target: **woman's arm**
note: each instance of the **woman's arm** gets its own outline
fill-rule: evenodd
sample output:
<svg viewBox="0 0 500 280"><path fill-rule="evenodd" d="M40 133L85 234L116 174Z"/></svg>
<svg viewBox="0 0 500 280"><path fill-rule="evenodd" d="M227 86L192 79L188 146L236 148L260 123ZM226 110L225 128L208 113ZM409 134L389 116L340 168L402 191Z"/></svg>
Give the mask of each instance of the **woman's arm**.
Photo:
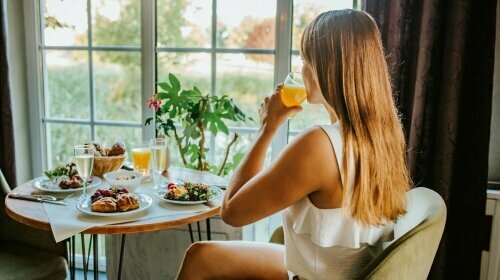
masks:
<svg viewBox="0 0 500 280"><path fill-rule="evenodd" d="M299 111L301 107L286 108L281 101L278 88L274 95L265 99L260 111L261 121L261 127L254 142L244 159L236 170L230 182L222 205L221 212L222 219L227 223L234 226L242 226L256 221L279 211L294 203L309 194L318 190L325 178L322 174L324 167L317 165L333 159L333 150L327 136L318 128L313 129L297 137L292 143L288 145L274 162L266 169L262 170L266 152L280 124L287 119L290 114Z"/></svg>

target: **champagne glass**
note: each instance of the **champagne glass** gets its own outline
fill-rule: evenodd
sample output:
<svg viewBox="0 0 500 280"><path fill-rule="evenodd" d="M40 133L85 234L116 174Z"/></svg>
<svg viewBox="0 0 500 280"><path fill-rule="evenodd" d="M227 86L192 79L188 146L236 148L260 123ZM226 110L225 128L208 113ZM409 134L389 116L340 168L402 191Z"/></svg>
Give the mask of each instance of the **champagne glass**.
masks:
<svg viewBox="0 0 500 280"><path fill-rule="evenodd" d="M76 163L76 167L80 176L83 180L83 192L79 199L84 199L87 195L87 180L90 176L92 172L93 165L94 159L94 145L80 145L74 147L74 155Z"/></svg>
<svg viewBox="0 0 500 280"><path fill-rule="evenodd" d="M283 84L283 87L281 93L281 99L286 107L298 106L307 99L307 95L303 79L301 73L297 72L290 72L287 76ZM294 114L290 117L293 118Z"/></svg>
<svg viewBox="0 0 500 280"><path fill-rule="evenodd" d="M161 182L161 175L167 166L167 144L165 138L155 138L150 141L150 145L152 157L153 181L153 188L156 189L160 186ZM157 179L154 178L157 177Z"/></svg>

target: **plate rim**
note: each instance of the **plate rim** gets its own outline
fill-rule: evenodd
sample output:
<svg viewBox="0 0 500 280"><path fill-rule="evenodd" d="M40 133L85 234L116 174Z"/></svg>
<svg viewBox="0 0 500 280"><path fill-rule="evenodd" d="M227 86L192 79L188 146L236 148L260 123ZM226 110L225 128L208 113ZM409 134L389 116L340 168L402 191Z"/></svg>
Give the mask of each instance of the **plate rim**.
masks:
<svg viewBox="0 0 500 280"><path fill-rule="evenodd" d="M147 197L149 200L149 202L145 207L132 210L123 212L97 212L89 211L85 209L82 209L81 204L82 204L82 200L78 200L76 204L76 208L81 212L88 215L92 216L107 217L115 217L134 214L134 213L138 213L143 211L151 206L153 202L153 198L147 194L141 193L132 193L141 197ZM85 198L90 200L90 196L89 196Z"/></svg>
<svg viewBox="0 0 500 280"><path fill-rule="evenodd" d="M48 189L35 185L39 183L44 180L49 181L48 177L44 176L41 176L34 179L31 185L34 189L46 192L59 193L75 192L79 191L83 191L82 187L78 188L60 189ZM94 188L100 185L103 181L102 179L97 176L93 176L93 181L88 187L87 185L87 190ZM91 184L94 183L97 178L98 182L94 185Z"/></svg>
<svg viewBox="0 0 500 280"><path fill-rule="evenodd" d="M220 197L221 197L224 192L221 188L215 186L209 185L207 185L211 188L214 188L218 190L218 195L208 200L190 201L173 200L164 198L164 197L159 194L161 190L162 189L157 190L154 192L157 198L161 200L162 201L164 201L175 204L181 204L188 205L201 204L206 203L219 198Z"/></svg>

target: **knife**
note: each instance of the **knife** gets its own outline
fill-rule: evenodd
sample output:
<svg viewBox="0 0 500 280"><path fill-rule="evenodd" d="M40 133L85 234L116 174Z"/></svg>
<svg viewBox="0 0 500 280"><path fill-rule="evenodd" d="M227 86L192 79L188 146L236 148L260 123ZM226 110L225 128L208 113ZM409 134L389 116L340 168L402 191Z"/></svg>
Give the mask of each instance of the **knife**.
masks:
<svg viewBox="0 0 500 280"><path fill-rule="evenodd" d="M62 201L56 201L52 200L44 199L43 198L29 195L26 195L14 193L15 194L9 194L8 196L9 198L25 200L39 202L45 202L60 205L66 205L66 203Z"/></svg>

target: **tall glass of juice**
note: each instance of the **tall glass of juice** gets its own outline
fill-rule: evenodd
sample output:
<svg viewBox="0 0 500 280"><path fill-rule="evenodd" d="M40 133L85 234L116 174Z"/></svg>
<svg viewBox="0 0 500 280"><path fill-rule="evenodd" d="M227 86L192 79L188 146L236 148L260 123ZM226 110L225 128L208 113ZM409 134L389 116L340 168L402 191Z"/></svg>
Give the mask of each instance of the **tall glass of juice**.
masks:
<svg viewBox="0 0 500 280"><path fill-rule="evenodd" d="M301 73L295 72L290 72L287 76L284 82L283 87L281 93L281 99L285 106L290 107L295 106L299 106L302 102L306 100L307 96L303 80Z"/></svg>
<svg viewBox="0 0 500 280"><path fill-rule="evenodd" d="M140 172L145 176L149 176L149 168L151 156L151 148L149 147L149 143L147 141L143 142L135 143L132 147L131 152L133 163L134 169L135 171Z"/></svg>

